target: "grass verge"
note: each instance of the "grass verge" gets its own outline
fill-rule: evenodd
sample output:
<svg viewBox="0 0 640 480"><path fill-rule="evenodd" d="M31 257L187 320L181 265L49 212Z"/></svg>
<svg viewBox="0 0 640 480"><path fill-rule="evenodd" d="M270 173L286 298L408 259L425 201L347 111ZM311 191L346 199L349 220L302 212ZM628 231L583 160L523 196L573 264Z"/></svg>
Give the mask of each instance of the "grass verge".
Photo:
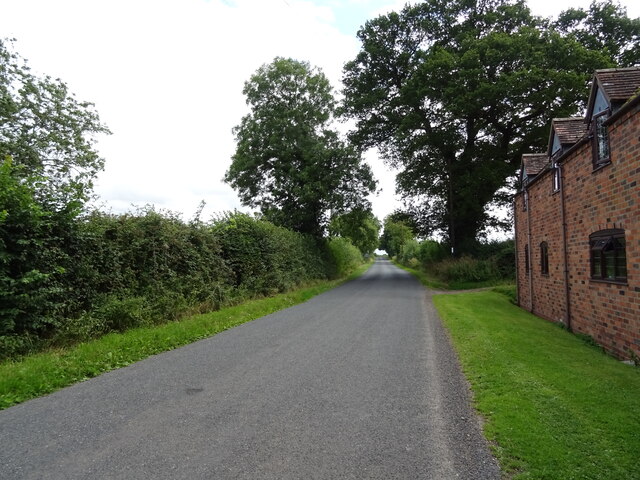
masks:
<svg viewBox="0 0 640 480"><path fill-rule="evenodd" d="M603 479L628 480L640 478L640 369L623 364L606 355L598 348L588 345L578 337L511 304L506 296L493 291L435 296L434 301L444 323L449 330L466 375L472 386L476 407L486 419L484 430L508 479Z"/></svg>
<svg viewBox="0 0 640 480"><path fill-rule="evenodd" d="M433 289L444 290L449 289L449 285L446 283L438 279L434 276L427 273L420 269L414 269L403 265L398 262L393 261L394 265L408 272L417 277L422 284L428 287Z"/></svg>
<svg viewBox="0 0 640 480"><path fill-rule="evenodd" d="M210 336L238 325L303 302L362 274L372 264L368 263L362 266L345 279L319 282L315 285L271 297L253 300L239 305L165 324L159 326L135 328L122 333L112 333L98 339L71 347L31 355L17 361L11 361L0 364L0 410L24 401L50 393L69 385L91 378L108 371L125 366L153 355L179 347Z"/></svg>

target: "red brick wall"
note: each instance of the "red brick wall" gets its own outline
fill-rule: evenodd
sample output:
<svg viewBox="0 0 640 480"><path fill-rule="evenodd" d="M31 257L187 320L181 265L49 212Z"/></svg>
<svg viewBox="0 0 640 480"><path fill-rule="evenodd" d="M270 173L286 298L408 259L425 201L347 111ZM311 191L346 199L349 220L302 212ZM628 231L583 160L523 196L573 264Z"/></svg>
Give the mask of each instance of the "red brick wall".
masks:
<svg viewBox="0 0 640 480"><path fill-rule="evenodd" d="M575 331L588 334L610 351L620 357L629 357L630 350L640 355L640 137L640 107L636 107L609 127L609 135L612 163L594 172L592 165L591 145L587 144L565 162L565 200L567 212L571 302L572 308L572 325ZM599 282L590 279L589 235L593 232L609 228L620 228L625 230L627 265L627 285Z"/></svg>
<svg viewBox="0 0 640 480"><path fill-rule="evenodd" d="M585 144L563 162L563 183L566 215L571 317L571 325L574 331L590 335L612 353L623 358L629 358L631 350L640 356L640 106L615 121L608 129L612 163L594 172L592 161L592 148L590 143ZM551 172L546 172L529 186L529 215L531 222L531 243L533 283L533 313L553 321L562 321L566 313L560 198L560 194L551 192ZM625 229L627 265L627 284L616 284L590 280L589 235L596 231L611 228ZM527 242L527 212L522 210L523 193L516 195L515 206L518 272L519 303L523 308L530 309L529 283L524 273L524 246ZM540 275L538 244L544 240L549 243L549 276Z"/></svg>
<svg viewBox="0 0 640 480"><path fill-rule="evenodd" d="M530 289L529 274L526 270L526 265L527 261L525 257L526 253L525 245L528 245L528 221L527 212L524 208L524 194L521 192L515 196L514 205L514 221L516 245L516 279L518 298L518 305L532 312Z"/></svg>
<svg viewBox="0 0 640 480"><path fill-rule="evenodd" d="M528 187L528 212L523 209L524 195L520 194L516 199L518 251L518 273L522 283L519 286L519 302L521 306L544 318L558 322L564 322L566 297L564 287L564 262L562 232L560 192L553 192L552 179L549 171ZM548 248L548 275L541 272L541 249L539 245L546 241ZM529 233L530 233L530 274L525 274L525 247ZM531 295L529 284L530 277L534 287ZM528 230L530 221L530 232Z"/></svg>

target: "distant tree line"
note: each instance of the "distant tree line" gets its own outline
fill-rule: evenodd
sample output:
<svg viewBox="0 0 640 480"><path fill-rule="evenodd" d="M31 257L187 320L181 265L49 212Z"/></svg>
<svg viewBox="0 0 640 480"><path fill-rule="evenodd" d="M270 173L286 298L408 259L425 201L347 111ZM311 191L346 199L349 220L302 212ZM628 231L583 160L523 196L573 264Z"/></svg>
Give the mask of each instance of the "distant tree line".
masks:
<svg viewBox="0 0 640 480"><path fill-rule="evenodd" d="M395 261L408 267L427 273L436 284L437 288L467 288L513 282L515 277L515 249L513 240L476 242L472 251L458 257L451 258L450 247L446 242L429 239L419 240L416 236L411 218L402 212L395 212L385 218L380 248L386 250Z"/></svg>

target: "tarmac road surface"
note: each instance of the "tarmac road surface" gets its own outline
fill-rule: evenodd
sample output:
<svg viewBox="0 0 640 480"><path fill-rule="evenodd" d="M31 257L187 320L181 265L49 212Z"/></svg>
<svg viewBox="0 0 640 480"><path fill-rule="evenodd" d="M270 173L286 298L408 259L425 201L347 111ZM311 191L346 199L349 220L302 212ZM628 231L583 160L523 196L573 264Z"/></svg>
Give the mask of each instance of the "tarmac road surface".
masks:
<svg viewBox="0 0 640 480"><path fill-rule="evenodd" d="M378 260L365 275L297 306L242 325L205 340L160 355L0 412L0 479L406 479L499 479L499 470L481 434L479 420L470 406L469 391L449 342L425 289L411 276L386 261Z"/></svg>

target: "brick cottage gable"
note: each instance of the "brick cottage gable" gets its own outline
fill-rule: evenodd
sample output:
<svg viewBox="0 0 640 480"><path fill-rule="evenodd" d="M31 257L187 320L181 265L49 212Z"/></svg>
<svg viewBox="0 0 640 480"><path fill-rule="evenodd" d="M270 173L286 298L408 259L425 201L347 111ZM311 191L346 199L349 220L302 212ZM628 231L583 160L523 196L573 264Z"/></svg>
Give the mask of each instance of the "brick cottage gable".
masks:
<svg viewBox="0 0 640 480"><path fill-rule="evenodd" d="M585 117L561 118L552 120L547 153L523 155L520 175L522 188L515 196L514 208L517 266L518 303L522 307L544 318L563 324L572 331L589 335L620 359L640 355L640 95L640 67L598 70L594 75Z"/></svg>

